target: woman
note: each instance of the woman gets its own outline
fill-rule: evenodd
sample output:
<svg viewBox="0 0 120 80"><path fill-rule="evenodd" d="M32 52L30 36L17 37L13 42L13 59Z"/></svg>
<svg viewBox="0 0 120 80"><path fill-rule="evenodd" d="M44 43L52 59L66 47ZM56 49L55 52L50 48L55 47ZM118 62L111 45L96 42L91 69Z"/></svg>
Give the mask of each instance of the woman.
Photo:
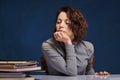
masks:
<svg viewBox="0 0 120 80"><path fill-rule="evenodd" d="M90 74L90 75L95 74L95 72L93 68L93 61L94 49L93 44L87 41L84 41L83 39L86 33L87 28L87 24L85 19L80 11L74 8L66 6L65 6L61 8L60 9L57 14L56 19L56 26L55 31L53 36L54 37L49 39L44 42L43 42L42 46L42 50L46 61L48 72L48 74L53 75L68 75L73 76L77 75ZM101 74L107 74L107 72L101 72ZM97 74L99 74L98 72Z"/></svg>

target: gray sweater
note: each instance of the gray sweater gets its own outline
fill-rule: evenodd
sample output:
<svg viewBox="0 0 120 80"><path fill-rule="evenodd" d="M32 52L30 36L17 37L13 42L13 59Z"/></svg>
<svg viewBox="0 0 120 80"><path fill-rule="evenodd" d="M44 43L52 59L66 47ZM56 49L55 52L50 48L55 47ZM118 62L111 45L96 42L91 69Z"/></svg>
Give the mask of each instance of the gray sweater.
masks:
<svg viewBox="0 0 120 80"><path fill-rule="evenodd" d="M48 69L48 73L51 75L67 75L74 76L78 75L89 74L91 75L95 73L93 68L92 65L92 59L94 51L94 47L93 47L92 43L85 41L81 41L79 44L75 42L74 41L72 45L64 45L64 43L54 40L56 39L50 38L52 39L49 39L44 42L43 42L42 46L42 50L45 57Z"/></svg>

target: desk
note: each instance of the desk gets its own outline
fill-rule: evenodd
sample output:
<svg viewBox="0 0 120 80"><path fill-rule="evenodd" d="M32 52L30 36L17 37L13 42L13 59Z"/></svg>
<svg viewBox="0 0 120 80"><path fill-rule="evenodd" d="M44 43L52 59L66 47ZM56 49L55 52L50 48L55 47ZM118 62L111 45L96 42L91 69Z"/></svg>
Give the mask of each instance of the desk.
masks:
<svg viewBox="0 0 120 80"><path fill-rule="evenodd" d="M30 75L32 76L36 79L34 80L120 80L120 74L115 75L101 76L89 75L85 75L71 76L73 77L69 76L58 76L44 75Z"/></svg>

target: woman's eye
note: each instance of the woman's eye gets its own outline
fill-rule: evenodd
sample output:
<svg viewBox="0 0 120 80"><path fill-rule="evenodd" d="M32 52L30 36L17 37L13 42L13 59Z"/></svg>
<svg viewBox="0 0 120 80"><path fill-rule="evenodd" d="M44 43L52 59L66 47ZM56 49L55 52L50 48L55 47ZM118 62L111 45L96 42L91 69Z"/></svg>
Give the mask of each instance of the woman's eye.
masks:
<svg viewBox="0 0 120 80"><path fill-rule="evenodd" d="M60 21L59 19L56 23L58 24L62 22Z"/></svg>
<svg viewBox="0 0 120 80"><path fill-rule="evenodd" d="M69 25L70 25L70 21L66 20L66 24Z"/></svg>
<svg viewBox="0 0 120 80"><path fill-rule="evenodd" d="M66 24L71 24L68 22L66 22Z"/></svg>
<svg viewBox="0 0 120 80"><path fill-rule="evenodd" d="M55 22L58 24L61 22L59 21Z"/></svg>
<svg viewBox="0 0 120 80"><path fill-rule="evenodd" d="M70 22L66 22L67 25L70 25Z"/></svg>

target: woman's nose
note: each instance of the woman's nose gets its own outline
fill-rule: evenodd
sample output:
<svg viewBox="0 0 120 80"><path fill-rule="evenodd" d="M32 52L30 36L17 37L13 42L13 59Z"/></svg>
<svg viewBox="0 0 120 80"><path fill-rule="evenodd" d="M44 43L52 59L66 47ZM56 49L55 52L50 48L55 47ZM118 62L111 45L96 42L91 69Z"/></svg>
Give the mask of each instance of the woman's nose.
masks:
<svg viewBox="0 0 120 80"><path fill-rule="evenodd" d="M60 25L60 28L63 28L65 25L63 21Z"/></svg>

